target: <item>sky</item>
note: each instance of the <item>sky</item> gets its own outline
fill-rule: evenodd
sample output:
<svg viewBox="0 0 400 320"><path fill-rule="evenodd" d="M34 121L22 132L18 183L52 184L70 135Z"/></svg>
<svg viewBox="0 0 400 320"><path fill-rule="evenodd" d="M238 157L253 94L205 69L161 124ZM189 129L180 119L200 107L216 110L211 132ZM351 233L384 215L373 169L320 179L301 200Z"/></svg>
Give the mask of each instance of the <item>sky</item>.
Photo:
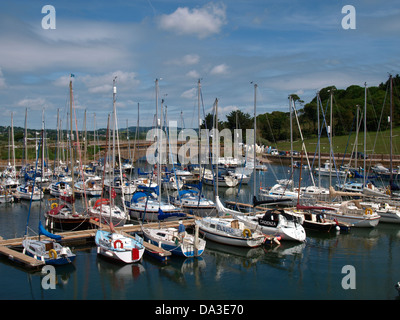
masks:
<svg viewBox="0 0 400 320"><path fill-rule="evenodd" d="M62 127L66 130L69 105L69 80L73 81L74 104L78 130L84 129L84 114L86 110L86 128L90 130L107 127L107 115L112 112L112 83L116 75L118 127L123 128L137 124L139 113L140 125L151 126L156 112L155 80L159 79L159 108L162 98L167 109L167 117L188 128L197 127L197 83L200 78L203 103L201 114L211 112L214 101L218 98L219 116L222 121L229 112L238 109L253 115L254 101L254 82L257 86L257 114L275 111L288 111L288 95L295 93L306 102L310 102L318 90L331 85L343 90L350 85L375 86L387 80L389 74L398 74L400 69L400 3L396 0L381 1L375 0L329 1L323 0L245 0L203 1L155 0L71 1L3 0L0 5L0 126L10 126L12 116L14 126L25 127L25 109L28 113L27 128L41 129L43 113L46 129L57 128L57 112L61 118ZM51 16L51 12L42 8L47 5L53 6L56 15ZM351 4L355 10L352 15L342 8ZM352 28L346 27L350 22L354 23Z"/></svg>

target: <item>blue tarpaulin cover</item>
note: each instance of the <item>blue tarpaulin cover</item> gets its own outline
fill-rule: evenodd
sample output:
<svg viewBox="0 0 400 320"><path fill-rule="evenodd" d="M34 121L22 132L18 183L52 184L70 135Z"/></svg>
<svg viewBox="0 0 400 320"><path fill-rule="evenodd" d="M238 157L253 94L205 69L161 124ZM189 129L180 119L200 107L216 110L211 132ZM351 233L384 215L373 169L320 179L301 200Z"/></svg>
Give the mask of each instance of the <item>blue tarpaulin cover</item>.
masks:
<svg viewBox="0 0 400 320"><path fill-rule="evenodd" d="M44 235L55 240L59 240L58 241L62 239L63 238L59 235L56 235L49 232L44 228L40 220L39 222L39 234Z"/></svg>

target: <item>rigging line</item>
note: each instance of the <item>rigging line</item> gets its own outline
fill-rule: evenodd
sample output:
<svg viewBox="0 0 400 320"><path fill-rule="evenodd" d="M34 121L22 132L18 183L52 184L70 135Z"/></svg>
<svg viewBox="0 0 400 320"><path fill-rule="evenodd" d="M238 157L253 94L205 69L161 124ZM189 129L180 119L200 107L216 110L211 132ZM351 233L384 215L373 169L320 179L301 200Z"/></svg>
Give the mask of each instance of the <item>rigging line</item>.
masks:
<svg viewBox="0 0 400 320"><path fill-rule="evenodd" d="M381 114L378 122L378 126L376 132L374 142L372 152L369 154L375 154L375 149L379 133L380 134L381 134L380 129L381 123L383 116L384 108L388 91L388 86L386 90L382 108L381 109ZM377 116L372 99L372 95L368 95L371 101L372 107L376 119L377 121ZM372 158L371 156L369 159L369 163L368 170L366 176L368 177L369 174L371 170ZM382 139L384 145L386 149L386 146L385 139ZM369 91L369 88L367 88L367 91ZM365 168L364 169L366 172Z"/></svg>
<svg viewBox="0 0 400 320"><path fill-rule="evenodd" d="M42 130L42 138L40 141L39 139L39 146L38 146L36 162L35 171L33 179L33 189L31 190L34 190L36 178L37 171L38 165L38 161L41 148L42 139L43 139L43 128ZM28 232L28 225L30 217L31 209L33 198L33 191L32 191L30 200L28 214L26 228L25 235L23 236L27 236ZM43 176L43 173L42 174Z"/></svg>
<svg viewBox="0 0 400 320"><path fill-rule="evenodd" d="M340 184L340 177L336 168L336 164L334 154L332 148L330 148L330 153L332 156L332 158L336 174L337 180ZM326 120L325 113L321 107L322 110L323 122L325 125L326 130L328 127ZM331 136L332 132L328 136L328 140L331 146ZM329 105L329 100L328 98L326 110L326 112ZM330 164L331 168L333 168L332 165L333 164ZM334 131L332 129L331 127L331 131Z"/></svg>
<svg viewBox="0 0 400 320"><path fill-rule="evenodd" d="M74 116L75 120L75 126L77 141L77 148L79 156L79 167L81 175L81 178L83 182L84 194L85 203L86 207L86 211L88 211L88 202L86 192L86 187L84 182L84 178L83 167L81 150L79 137L79 133L77 124L76 109L75 110L74 96L72 96L72 100ZM75 193L73 193L73 198L75 197ZM74 186L72 186L72 187L74 191ZM74 199L71 200L74 201Z"/></svg>
<svg viewBox="0 0 400 320"><path fill-rule="evenodd" d="M347 149L349 144L353 129L354 125L356 121L356 116L354 116L353 119L352 125L350 130L347 142L343 156L341 166L343 166L346 153L347 153Z"/></svg>
<svg viewBox="0 0 400 320"><path fill-rule="evenodd" d="M171 148L168 148L170 154L172 158L172 166L175 178L176 185L177 187L178 195L181 206L182 206L182 203L181 198L179 195L179 191L180 187L179 186L179 182L176 173L175 166L175 162L173 158L173 154L172 153ZM167 111L165 107L164 116L164 127L167 128ZM164 130L166 131L165 135L166 134L168 146L170 145L169 134L169 130ZM168 195L168 202L170 200ZM166 176L167 178L167 173ZM160 163L159 165L161 165ZM168 156L167 157L168 159ZM161 170L160 171L161 173ZM161 189L161 186L160 187Z"/></svg>

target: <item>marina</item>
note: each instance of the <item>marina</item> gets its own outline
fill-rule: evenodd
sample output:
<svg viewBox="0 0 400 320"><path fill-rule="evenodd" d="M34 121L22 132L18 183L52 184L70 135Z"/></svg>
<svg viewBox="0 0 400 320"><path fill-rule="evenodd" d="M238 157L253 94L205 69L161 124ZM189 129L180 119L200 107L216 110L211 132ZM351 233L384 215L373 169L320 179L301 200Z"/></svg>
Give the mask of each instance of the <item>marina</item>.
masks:
<svg viewBox="0 0 400 320"><path fill-rule="evenodd" d="M400 196L394 187L397 176L391 177L389 190L384 179L370 187L360 182L359 168L337 169L327 163L323 170L310 170L308 154L303 167L303 150L299 162L295 167L289 152L290 164L261 163L262 155L257 144L243 145L251 164L247 167L245 161L222 161L219 153L226 150L217 138L212 158L218 159L217 163L188 167L173 163L168 166L162 162L162 141L157 139L152 161L147 153L146 161L122 161L119 145L116 105L116 82L113 78L113 113L108 118L104 149L100 152L103 158L90 166L80 164L81 150L69 143L70 166L53 168L58 174L50 174L51 168L45 166L45 130L41 130L34 169L19 168L7 166L3 173L4 181L14 182L3 186L15 201L3 203L0 218L0 254L4 260L0 268L14 268L28 274L42 274L45 266L57 266L56 274L66 268L86 277L94 271L92 266L79 271L81 260L96 261L96 272L101 278L109 272L116 278L116 296L112 295L111 300L126 294L126 299L137 299L136 295L118 287L118 283L144 278L157 279L157 273L185 284L186 272L196 285L179 287L173 293L168 286L159 285L156 292L149 295L143 294L147 289L140 285L141 299L160 298L159 294L165 292L164 299L294 299L340 299L348 292L350 299L396 299L397 269L392 267L400 257L396 249L400 231L397 223L393 223L399 216ZM383 275L374 277L385 279L381 296L371 287L364 289L366 277L371 271L366 259L375 266L377 262L369 254L378 249L377 259L385 262ZM265 292L262 280L270 272L275 280L276 272L287 285L283 289L277 284L272 286L273 297ZM31 198L18 196L19 180L30 181ZM232 285L241 289L215 296L221 285L218 281L227 273L228 279L222 286L224 291ZM97 283L85 288L91 294L83 299L98 299ZM349 278L350 284L344 283L343 269L358 270ZM352 177L357 188L342 188L342 181ZM73 110L72 79L69 83L71 129ZM218 99L214 99L214 116L218 120ZM241 261L242 266L237 271L231 261ZM254 117L253 143L256 141L256 117ZM214 292L204 295L203 285ZM103 297L110 298L107 291L102 288ZM173 159L171 144L167 151ZM34 190L38 190L39 197L34 199ZM254 85L254 103L258 86ZM74 291L81 285L74 281ZM180 265L180 272L174 269L175 264ZM92 193L94 185L98 185L96 192ZM27 284L21 279L20 287ZM375 244L377 235L381 242ZM393 283L389 287L387 278Z"/></svg>
<svg viewBox="0 0 400 320"><path fill-rule="evenodd" d="M77 257L72 265L57 267L57 284L55 290L43 290L41 283L44 276L40 271L43 265L25 255L22 263L18 262L29 205L26 201L2 204L0 219L1 248L0 271L10 277L2 277L0 281L3 288L9 286L9 279L13 279L13 292L3 292L2 299L108 299L150 300L157 299L167 300L188 299L202 300L217 299L315 299L381 299L386 300L399 299L394 286L398 279L397 265L400 261L400 255L396 249L400 242L400 233L397 224L379 223L375 228L353 228L348 232L323 232L306 230L307 237L306 242L280 241L280 245L267 244L254 248L241 248L222 244L206 239L206 247L201 256L196 258L174 256L156 246L146 245L146 252L140 262L125 265L97 256L94 238L99 222L93 221L93 229L76 231L55 232L63 236L62 244L70 247ZM252 193L252 180L249 185L242 188L236 201L237 188L219 189L221 201L249 204ZM355 266L357 273L356 290L346 290L342 288L343 273L342 268L347 265ZM139 232L141 227L136 221L116 228L129 235ZM269 184L276 179L270 170L257 173L258 183ZM178 220L144 223L147 227L178 227ZM182 219L188 231L193 233L194 219ZM286 170L275 165L275 174L284 175ZM37 224L39 217L33 215L30 224L32 228ZM212 187L203 190L208 198L213 193ZM32 210L40 210L40 202L33 202ZM163 251L167 259L155 258L152 252L159 256ZM32 261L32 266L25 266L28 260Z"/></svg>

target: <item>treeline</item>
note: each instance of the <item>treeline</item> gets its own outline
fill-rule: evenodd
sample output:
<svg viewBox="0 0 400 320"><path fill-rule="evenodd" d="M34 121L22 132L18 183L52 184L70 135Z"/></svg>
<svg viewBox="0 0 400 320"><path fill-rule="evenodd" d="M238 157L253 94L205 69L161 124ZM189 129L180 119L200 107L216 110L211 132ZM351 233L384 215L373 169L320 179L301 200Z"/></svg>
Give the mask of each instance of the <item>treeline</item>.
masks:
<svg viewBox="0 0 400 320"><path fill-rule="evenodd" d="M332 102L333 136L347 135L356 131L357 108L358 109L359 129L361 133L365 129L362 121L364 117L365 93L365 87L353 85L345 89L338 89L334 86L323 88L310 102L305 103L295 93L292 96L304 139L318 137L318 117L317 106L319 106L320 123L323 127L322 136L327 135L324 123L330 126L330 107ZM390 114L390 98L393 102L393 127L400 126L400 97L399 93L400 83L400 78L398 74L392 78L393 91L391 96L389 80L376 87L367 87L367 96L366 115L367 131L385 130L389 128L388 118ZM287 111L275 111L257 115L257 142L266 145L274 145L277 141L290 140L290 115L288 102ZM219 129L226 128L233 130L238 127L242 129L250 129L254 128L252 115L236 110L228 114L225 121L219 121ZM293 136L294 140L300 139L297 121L293 112ZM208 114L203 122L203 127L212 128L213 114Z"/></svg>

